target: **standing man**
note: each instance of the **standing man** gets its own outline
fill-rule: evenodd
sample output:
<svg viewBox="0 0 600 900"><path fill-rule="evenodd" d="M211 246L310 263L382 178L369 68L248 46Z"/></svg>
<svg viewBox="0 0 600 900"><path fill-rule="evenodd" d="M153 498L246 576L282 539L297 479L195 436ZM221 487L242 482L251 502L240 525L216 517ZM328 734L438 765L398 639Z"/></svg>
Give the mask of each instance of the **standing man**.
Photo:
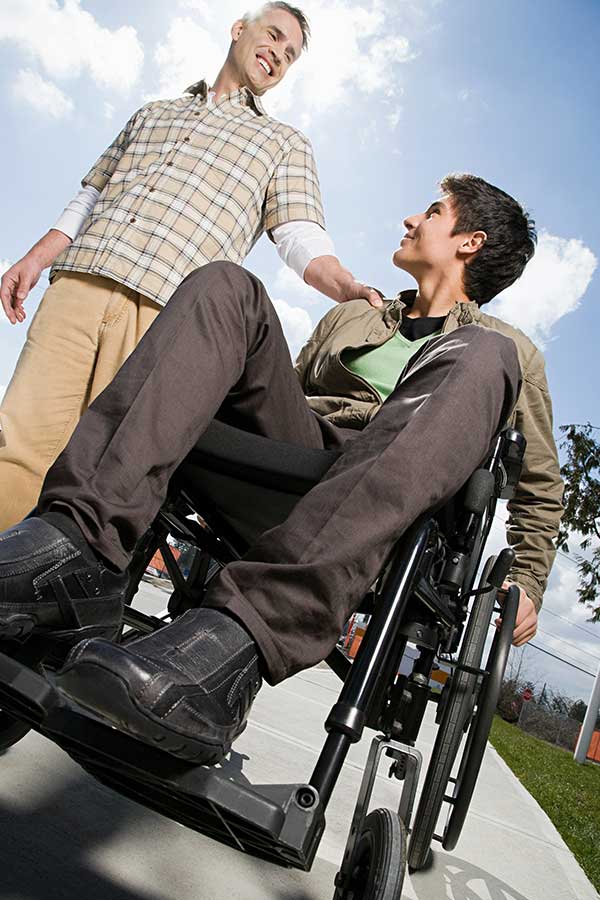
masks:
<svg viewBox="0 0 600 900"><path fill-rule="evenodd" d="M49 287L36 314L0 410L0 531L19 520L35 505L45 473L62 450L84 411L113 377L182 280L197 267L218 259L241 264L265 230L274 242L282 259L312 286L337 302L363 297L377 307L380 296L355 280L336 258L333 243L325 231L318 179L310 143L299 131L266 115L259 98L283 79L307 45L310 30L303 11L284 2L268 2L255 14L243 16L232 25L229 53L211 89L201 80L176 100L152 102L139 109L82 181L83 188L54 226L30 251L4 274L0 287L0 300L12 324L25 321L24 301L45 267L52 265Z"/></svg>

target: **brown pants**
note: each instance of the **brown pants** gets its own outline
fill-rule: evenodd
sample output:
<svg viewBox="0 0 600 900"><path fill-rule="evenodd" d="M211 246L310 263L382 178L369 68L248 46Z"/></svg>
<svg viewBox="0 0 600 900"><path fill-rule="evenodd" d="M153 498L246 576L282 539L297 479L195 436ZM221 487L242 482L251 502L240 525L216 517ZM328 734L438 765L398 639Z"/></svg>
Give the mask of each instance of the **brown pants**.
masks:
<svg viewBox="0 0 600 900"><path fill-rule="evenodd" d="M158 305L132 290L103 277L74 273L60 273L47 290L34 317L15 370L0 409L0 532L18 522L35 506L47 470L65 446L83 412L112 379L161 309Z"/></svg>
<svg viewBox="0 0 600 900"><path fill-rule="evenodd" d="M302 499L284 523L263 535L242 561L228 565L211 586L208 605L227 609L246 624L261 649L272 684L324 658L335 644L344 623L376 577L394 542L418 515L452 497L486 455L516 400L521 375L514 342L497 333L471 324L433 341L403 376L372 422L352 439L311 412L295 374L277 316L261 283L247 271L228 263L212 263L187 277L113 381L84 415L66 449L48 473L40 500L40 510L57 509L72 515L94 548L116 566L125 567L135 544L163 503L171 474L215 416L252 432L310 447L343 446L343 453L321 482Z"/></svg>

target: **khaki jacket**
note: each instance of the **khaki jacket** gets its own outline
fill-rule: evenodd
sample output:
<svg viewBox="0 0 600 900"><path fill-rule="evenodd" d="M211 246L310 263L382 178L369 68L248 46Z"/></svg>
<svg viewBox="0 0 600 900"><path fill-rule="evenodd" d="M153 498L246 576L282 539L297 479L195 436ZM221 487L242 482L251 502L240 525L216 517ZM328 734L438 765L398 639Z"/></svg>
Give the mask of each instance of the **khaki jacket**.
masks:
<svg viewBox="0 0 600 900"><path fill-rule="evenodd" d="M481 311L474 302L456 303L444 321L443 334L467 324L475 324L498 331L512 339L517 347L523 381L518 401L508 424L522 433L528 442L522 474L513 499L508 504L507 539L516 552L516 561L509 577L524 588L539 609L555 555L555 543L563 509L562 500L563 488L552 430L552 411L542 354L521 331ZM400 326L404 310L414 302L415 291L404 291L381 308L375 309L362 299L337 305L325 315L298 356L296 369L311 408L338 426L360 429L366 426L380 408L382 400L374 388L343 365L341 355L346 348L377 347L390 339Z"/></svg>

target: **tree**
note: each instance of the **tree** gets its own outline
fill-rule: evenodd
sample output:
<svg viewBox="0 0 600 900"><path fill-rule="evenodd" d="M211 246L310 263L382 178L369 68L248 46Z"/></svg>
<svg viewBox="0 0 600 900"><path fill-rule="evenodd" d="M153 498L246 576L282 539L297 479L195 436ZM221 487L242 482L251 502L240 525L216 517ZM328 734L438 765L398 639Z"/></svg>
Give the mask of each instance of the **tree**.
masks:
<svg viewBox="0 0 600 900"><path fill-rule="evenodd" d="M566 462L560 469L565 482L565 513L563 517L558 546L569 552L568 542L571 531L578 532L581 537L579 544L581 551L592 550L587 556L576 555L579 573L578 600L592 609L592 622L600 621L600 444L595 438L594 432L600 432L599 428L588 423L584 425L572 424L560 426L565 436L560 446L566 451Z"/></svg>
<svg viewBox="0 0 600 900"><path fill-rule="evenodd" d="M573 702L569 710L569 716L579 722L583 723L587 709L587 704L582 700L578 700Z"/></svg>

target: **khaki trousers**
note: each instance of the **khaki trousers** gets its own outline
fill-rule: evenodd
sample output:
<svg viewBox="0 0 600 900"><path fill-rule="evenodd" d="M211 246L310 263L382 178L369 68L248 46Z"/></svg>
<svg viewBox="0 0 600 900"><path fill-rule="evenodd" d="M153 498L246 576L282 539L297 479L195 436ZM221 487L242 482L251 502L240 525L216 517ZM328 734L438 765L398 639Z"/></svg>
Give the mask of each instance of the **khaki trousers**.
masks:
<svg viewBox="0 0 600 900"><path fill-rule="evenodd" d="M0 409L0 532L22 519L36 504L46 472L64 448L84 411L111 381L125 360L136 346L160 310L157 304L136 292L109 279L92 275L66 272L58 275L47 290L33 319L22 351Z"/></svg>

